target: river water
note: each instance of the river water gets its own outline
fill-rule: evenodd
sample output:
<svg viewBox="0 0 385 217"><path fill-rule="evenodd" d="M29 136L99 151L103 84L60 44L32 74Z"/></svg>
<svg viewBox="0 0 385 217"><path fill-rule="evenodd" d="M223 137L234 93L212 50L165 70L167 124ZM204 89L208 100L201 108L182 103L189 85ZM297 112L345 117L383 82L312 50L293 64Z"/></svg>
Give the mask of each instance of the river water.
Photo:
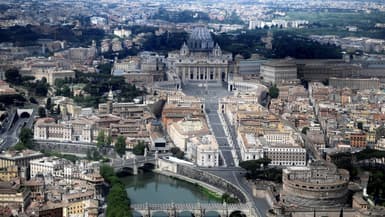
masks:
<svg viewBox="0 0 385 217"><path fill-rule="evenodd" d="M126 186L126 190L131 201L131 204L146 203L146 202L151 203L197 203L198 201L201 203L219 203L218 199L212 197L206 194L196 185L183 181L166 176L150 172L146 172L135 176L128 176L121 179ZM207 213L206 217L217 217L218 213ZM190 217L192 213L184 212L179 216ZM153 217L161 217L166 216L165 213L158 213ZM137 216L134 212L134 216Z"/></svg>

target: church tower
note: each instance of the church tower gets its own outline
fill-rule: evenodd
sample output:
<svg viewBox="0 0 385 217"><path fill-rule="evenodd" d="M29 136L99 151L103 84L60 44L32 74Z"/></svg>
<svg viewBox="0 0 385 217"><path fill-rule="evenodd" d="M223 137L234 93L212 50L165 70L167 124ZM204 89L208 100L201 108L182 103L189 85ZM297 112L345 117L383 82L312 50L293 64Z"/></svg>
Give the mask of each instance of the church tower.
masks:
<svg viewBox="0 0 385 217"><path fill-rule="evenodd" d="M222 56L222 51L219 45L218 44L217 42L215 46L213 49L213 54L215 57L219 57Z"/></svg>
<svg viewBox="0 0 385 217"><path fill-rule="evenodd" d="M180 50L180 55L183 56L188 56L189 54L189 49L186 43L185 41Z"/></svg>
<svg viewBox="0 0 385 217"><path fill-rule="evenodd" d="M112 102L114 100L114 96L111 87L107 97L107 100Z"/></svg>

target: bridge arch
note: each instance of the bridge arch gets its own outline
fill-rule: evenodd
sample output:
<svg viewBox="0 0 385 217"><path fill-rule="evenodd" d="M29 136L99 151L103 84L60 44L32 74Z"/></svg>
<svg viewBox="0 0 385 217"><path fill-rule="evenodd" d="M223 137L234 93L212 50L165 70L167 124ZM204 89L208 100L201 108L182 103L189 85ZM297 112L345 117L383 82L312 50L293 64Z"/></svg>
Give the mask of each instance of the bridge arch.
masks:
<svg viewBox="0 0 385 217"><path fill-rule="evenodd" d="M155 169L155 166L157 166L153 163L149 162L145 162L140 168L146 170L151 170Z"/></svg>
<svg viewBox="0 0 385 217"><path fill-rule="evenodd" d="M145 158L141 157L140 159L136 159L136 160L133 159L129 159L122 162L116 162L118 163L113 162L109 165L112 165L114 168L115 172L119 172L124 171L124 172L128 171L130 173L128 174L136 175L140 169L143 170L150 168L151 170L155 168L156 162L156 157L149 157Z"/></svg>
<svg viewBox="0 0 385 217"><path fill-rule="evenodd" d="M244 212L239 210L234 210L236 211L232 211L229 216L230 217L247 217L247 216Z"/></svg>
<svg viewBox="0 0 385 217"><path fill-rule="evenodd" d="M219 212L215 211L206 211L205 213L205 217L221 217L222 216Z"/></svg>
<svg viewBox="0 0 385 217"><path fill-rule="evenodd" d="M177 216L180 217L193 217L194 215L195 214L191 211L184 210L184 211L179 212Z"/></svg>
<svg viewBox="0 0 385 217"><path fill-rule="evenodd" d="M148 216L155 217L152 213L162 212L166 214L171 217L190 217L192 212L195 216L204 217L230 217L230 213L234 217L254 217L258 216L251 211L250 204L233 204L211 203L199 203L193 204L195 203L187 204L183 203L179 204L178 203L164 204L134 204L130 207L144 216ZM186 212L187 216L184 214Z"/></svg>
<svg viewBox="0 0 385 217"><path fill-rule="evenodd" d="M132 211L132 216L135 217L142 217L143 216L140 212L133 210Z"/></svg>
<svg viewBox="0 0 385 217"><path fill-rule="evenodd" d="M169 214L165 211L154 211L151 213L151 217L169 217Z"/></svg>
<svg viewBox="0 0 385 217"><path fill-rule="evenodd" d="M118 173L128 175L133 175L134 173L134 169L131 167L122 167L121 170L118 171Z"/></svg>

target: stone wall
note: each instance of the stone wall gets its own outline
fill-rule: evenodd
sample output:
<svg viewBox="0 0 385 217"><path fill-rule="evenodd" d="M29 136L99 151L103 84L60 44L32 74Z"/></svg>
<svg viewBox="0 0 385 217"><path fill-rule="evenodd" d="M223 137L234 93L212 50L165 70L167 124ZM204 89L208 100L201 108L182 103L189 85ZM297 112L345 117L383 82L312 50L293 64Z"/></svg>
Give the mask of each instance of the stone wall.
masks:
<svg viewBox="0 0 385 217"><path fill-rule="evenodd" d="M321 210L323 209L305 210L296 210L291 212L290 213L292 217L308 217L321 216L336 217L340 217L341 215L341 210L340 208L338 209L327 209ZM354 217L361 216L359 213L352 209L346 208L344 208L343 212L343 216L346 217ZM285 212L285 213L289 213L290 212Z"/></svg>
<svg viewBox="0 0 385 217"><path fill-rule="evenodd" d="M329 79L329 85L338 89L342 89L347 87L347 88L363 90L361 89L379 89L380 85L380 80L377 78L340 78L332 77L330 78Z"/></svg>
<svg viewBox="0 0 385 217"><path fill-rule="evenodd" d="M95 145L90 145L71 143L67 143L49 142L36 142L35 150L46 150L58 152L68 153L76 155L86 155L88 152L97 148Z"/></svg>
<svg viewBox="0 0 385 217"><path fill-rule="evenodd" d="M247 200L244 194L236 187L234 185L219 177L206 172L195 169L195 168L179 164L177 168L177 173L184 176L201 181L218 188L223 190L229 194L233 195L239 199L241 203L245 203L248 201Z"/></svg>
<svg viewBox="0 0 385 217"><path fill-rule="evenodd" d="M158 159L157 162L157 166L156 166L158 170L162 171L166 171L174 173L177 173L177 164L173 162L166 160L162 159Z"/></svg>

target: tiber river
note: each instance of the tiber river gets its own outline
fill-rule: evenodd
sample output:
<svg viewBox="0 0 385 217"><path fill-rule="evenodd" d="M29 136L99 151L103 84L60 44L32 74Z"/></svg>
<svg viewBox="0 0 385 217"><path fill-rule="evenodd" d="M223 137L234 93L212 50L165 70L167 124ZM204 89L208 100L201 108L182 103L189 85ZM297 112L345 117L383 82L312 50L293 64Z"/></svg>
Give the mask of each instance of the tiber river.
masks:
<svg viewBox="0 0 385 217"><path fill-rule="evenodd" d="M202 192L199 187L193 184L166 176L149 172L139 174L136 176L128 176L121 179L126 186L126 190L131 201L131 204L146 203L146 202L151 203L197 203L198 201L201 203L216 203L221 202L216 199L209 196ZM207 212L205 216L208 217L218 217L218 213L214 212ZM191 212L181 212L180 217L191 217ZM154 217L160 217L167 216L166 213L155 213ZM136 213L134 213L134 217L141 216Z"/></svg>

